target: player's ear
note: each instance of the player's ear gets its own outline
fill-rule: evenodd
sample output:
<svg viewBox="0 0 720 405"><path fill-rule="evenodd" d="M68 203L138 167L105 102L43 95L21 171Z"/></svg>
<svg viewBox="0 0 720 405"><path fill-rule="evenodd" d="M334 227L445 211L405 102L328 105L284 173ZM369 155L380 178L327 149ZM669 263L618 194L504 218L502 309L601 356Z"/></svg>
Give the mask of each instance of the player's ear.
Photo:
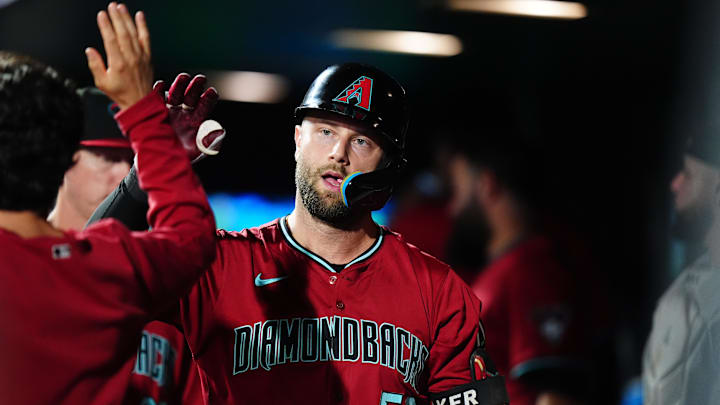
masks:
<svg viewBox="0 0 720 405"><path fill-rule="evenodd" d="M68 170L70 170L78 163L81 158L82 153L83 152L79 149L75 151L72 157L72 163Z"/></svg>
<svg viewBox="0 0 720 405"><path fill-rule="evenodd" d="M475 180L476 197L478 197L480 201L490 201L496 198L500 190L500 185L496 176L492 171L485 169L480 169L477 173Z"/></svg>
<svg viewBox="0 0 720 405"><path fill-rule="evenodd" d="M301 136L302 136L301 131L301 125L295 125L294 132L295 150L294 154L295 160L296 162L298 158L298 151L300 146Z"/></svg>

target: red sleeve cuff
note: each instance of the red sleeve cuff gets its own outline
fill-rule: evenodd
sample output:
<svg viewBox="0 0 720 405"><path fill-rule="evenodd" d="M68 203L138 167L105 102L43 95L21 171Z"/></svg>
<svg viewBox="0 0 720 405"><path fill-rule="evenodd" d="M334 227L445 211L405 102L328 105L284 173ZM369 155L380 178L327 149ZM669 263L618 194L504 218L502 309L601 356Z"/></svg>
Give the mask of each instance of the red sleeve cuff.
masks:
<svg viewBox="0 0 720 405"><path fill-rule="evenodd" d="M119 127L124 135L129 138L129 135L136 126L141 123L158 114L167 114L167 110L163 99L159 93L153 91L130 107L117 113L114 117L117 122Z"/></svg>

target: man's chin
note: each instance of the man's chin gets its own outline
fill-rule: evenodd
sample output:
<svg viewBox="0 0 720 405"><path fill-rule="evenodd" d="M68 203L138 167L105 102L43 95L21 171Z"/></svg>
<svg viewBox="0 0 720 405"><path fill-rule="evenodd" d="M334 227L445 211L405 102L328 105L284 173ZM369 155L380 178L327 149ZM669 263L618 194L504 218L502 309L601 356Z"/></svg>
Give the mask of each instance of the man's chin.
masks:
<svg viewBox="0 0 720 405"><path fill-rule="evenodd" d="M671 224L671 236L687 243L702 243L709 230L710 221L697 215L694 216L689 214L679 214Z"/></svg>
<svg viewBox="0 0 720 405"><path fill-rule="evenodd" d="M326 188L319 189L317 186L315 189L316 194L320 197L327 207L337 204L344 204L343 202L341 193L330 190Z"/></svg>
<svg viewBox="0 0 720 405"><path fill-rule="evenodd" d="M328 212L333 212L338 213L344 211L345 206L344 205L341 201L334 200L332 201L326 201L324 205L324 211L330 213Z"/></svg>
<svg viewBox="0 0 720 405"><path fill-rule="evenodd" d="M355 217L351 211L347 209L343 202L335 196L331 197L322 198L322 208L318 209L310 210L312 215L323 221L333 225L340 226L355 222Z"/></svg>

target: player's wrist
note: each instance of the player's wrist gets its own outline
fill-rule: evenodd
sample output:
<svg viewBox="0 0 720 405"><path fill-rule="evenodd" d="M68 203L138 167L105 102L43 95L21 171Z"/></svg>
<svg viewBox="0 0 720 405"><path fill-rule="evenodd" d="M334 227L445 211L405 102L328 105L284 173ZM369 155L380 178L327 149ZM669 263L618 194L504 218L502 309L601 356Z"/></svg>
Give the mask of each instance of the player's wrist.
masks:
<svg viewBox="0 0 720 405"><path fill-rule="evenodd" d="M126 109L121 109L114 117L120 129L125 136L132 140L133 129L138 125L146 121L152 117L163 114L167 114L163 98L156 92L150 92Z"/></svg>
<svg viewBox="0 0 720 405"><path fill-rule="evenodd" d="M130 108L152 92L152 81L148 80L140 79L131 84L124 92L116 95L107 95L116 102L121 111Z"/></svg>

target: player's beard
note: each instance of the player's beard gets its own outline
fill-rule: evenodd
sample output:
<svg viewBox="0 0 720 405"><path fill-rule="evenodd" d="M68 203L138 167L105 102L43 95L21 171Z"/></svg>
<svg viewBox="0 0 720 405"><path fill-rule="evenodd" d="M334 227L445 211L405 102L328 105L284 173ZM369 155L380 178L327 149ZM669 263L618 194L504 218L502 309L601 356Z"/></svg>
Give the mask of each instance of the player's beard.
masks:
<svg viewBox="0 0 720 405"><path fill-rule="evenodd" d="M301 198L303 205L308 211L313 216L336 227L345 228L355 222L356 216L353 211L343 203L341 194L333 192L328 190L324 191L319 190L315 183L322 180L322 174L330 170L341 174L345 176L344 170L333 165L328 165L314 169L305 164L304 160L300 158L297 163L295 173L295 182Z"/></svg>
<svg viewBox="0 0 720 405"><path fill-rule="evenodd" d="M677 210L671 226L672 235L677 238L686 243L693 244L704 244L706 235L710 229L713 215L711 206L708 202L707 204L698 204L687 207L682 210Z"/></svg>
<svg viewBox="0 0 720 405"><path fill-rule="evenodd" d="M706 250L706 238L711 227L713 215L712 208L709 203L691 206L681 210L676 211L675 216L671 224L671 235L683 244L685 251L684 265L686 265L693 261Z"/></svg>

